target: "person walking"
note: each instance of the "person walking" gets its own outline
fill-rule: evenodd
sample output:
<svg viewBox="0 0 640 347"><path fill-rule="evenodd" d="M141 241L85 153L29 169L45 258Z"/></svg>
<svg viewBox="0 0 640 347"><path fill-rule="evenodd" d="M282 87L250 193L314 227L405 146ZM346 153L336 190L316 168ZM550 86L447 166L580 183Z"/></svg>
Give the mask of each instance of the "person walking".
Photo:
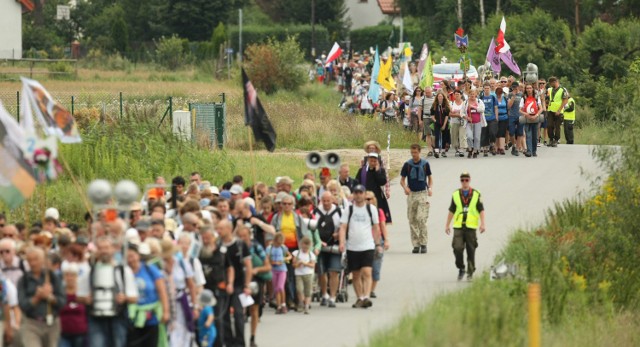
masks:
<svg viewBox="0 0 640 347"><path fill-rule="evenodd" d="M469 93L469 98L465 103L463 110L467 122L466 129L466 134L468 145L468 158L477 158L480 150L481 142L481 135L483 127L482 124L482 119L484 111L484 103L477 96L477 91L473 89Z"/></svg>
<svg viewBox="0 0 640 347"><path fill-rule="evenodd" d="M376 208L365 201L365 187L361 185L357 185L354 189L354 204L350 205L341 218L341 225L339 233L339 249L342 254L346 251L348 269L352 274L352 280L357 298L357 301L351 306L354 308L366 308L371 307L373 303L369 298L371 292L372 278L372 269L375 250L382 252L383 247L381 243L378 214Z"/></svg>
<svg viewBox="0 0 640 347"><path fill-rule="evenodd" d="M412 144L410 148L412 158L405 162L401 170L401 179L400 183L407 197L408 212L407 211L411 234L411 239L413 246L412 254L427 253L427 243L428 239L427 226L427 220L429 212L429 207L428 196L432 196L432 186L433 182L430 164L424 159L420 158L421 148L419 144Z"/></svg>
<svg viewBox="0 0 640 347"><path fill-rule="evenodd" d="M549 80L550 87L547 91L549 97L548 114L548 121L547 123L549 135L550 147L556 147L560 139L560 130L563 120L563 113L569 99L569 93L565 88L561 86L558 77L551 77Z"/></svg>
<svg viewBox="0 0 640 347"><path fill-rule="evenodd" d="M360 180L360 184L366 187L366 190L372 191L375 195L381 208L385 211L385 215L388 224L392 222L391 218L390 209L386 195L381 187L385 186L388 182L387 173L384 167L382 166L379 154L372 152L368 154L367 161L368 166L366 171L364 165L358 172L357 177L365 178Z"/></svg>
<svg viewBox="0 0 640 347"><path fill-rule="evenodd" d="M431 112L431 119L434 125L435 142L434 157L438 158L440 154L444 157L446 157L446 151L444 150L446 146L446 142L444 138L444 133L448 122L450 111L450 107L448 99L443 93L438 93L434 102L431 107L430 114Z"/></svg>
<svg viewBox="0 0 640 347"><path fill-rule="evenodd" d="M576 107L575 100L571 97L569 97L568 101L564 109L564 131L565 139L567 144L574 144L574 135L573 131L575 122L575 117Z"/></svg>
<svg viewBox="0 0 640 347"><path fill-rule="evenodd" d="M524 124L519 124L520 110L520 102L523 96L521 87L518 82L513 82L511 86L511 95L508 100L508 126L509 136L511 140L511 154L518 157L520 152L524 151L525 144L524 129Z"/></svg>
<svg viewBox="0 0 640 347"><path fill-rule="evenodd" d="M527 85L525 88L525 94L521 100L520 109L521 115L525 117L526 123L524 125L526 136L526 145L527 149L525 153L525 157L537 157L537 147L539 116L543 110L538 98L536 98L532 85Z"/></svg>
<svg viewBox="0 0 640 347"><path fill-rule="evenodd" d="M464 152L468 146L465 138L466 133L465 128L466 124L466 120L463 116L464 112L464 101L462 98L462 91L457 89L454 93L455 100L451 103L450 122L449 120L450 126L451 142L456 151L455 156L464 157Z"/></svg>
<svg viewBox="0 0 640 347"><path fill-rule="evenodd" d="M485 81L483 92L481 96L484 104L484 113L487 124L487 126L482 128L481 133L481 146L483 147L484 157L488 156L489 150L494 155L496 155L496 150L495 146L497 138L498 126L498 104L497 97L490 84Z"/></svg>
<svg viewBox="0 0 640 347"><path fill-rule="evenodd" d="M476 231L479 227L481 233L485 233L485 213L483 203L480 192L474 189L470 186L470 174L464 171L460 176L461 188L453 192L452 199L445 227L445 231L448 236L451 232L450 225L453 219L454 236L452 244L455 257L455 263L458 270L458 280L462 280L465 273L465 266L463 257L463 253L466 248L467 254L467 266L466 271L468 280L471 280L475 269L475 251L478 246Z"/></svg>

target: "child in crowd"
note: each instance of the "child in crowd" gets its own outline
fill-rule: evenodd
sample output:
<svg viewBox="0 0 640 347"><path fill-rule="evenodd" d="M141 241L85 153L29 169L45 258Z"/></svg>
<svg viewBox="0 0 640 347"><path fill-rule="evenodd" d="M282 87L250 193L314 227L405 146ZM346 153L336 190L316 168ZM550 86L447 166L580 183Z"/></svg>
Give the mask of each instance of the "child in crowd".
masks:
<svg viewBox="0 0 640 347"><path fill-rule="evenodd" d="M273 240L272 244L267 248L266 252L272 267L273 278L272 279L273 290L276 297L277 309L276 314L283 314L287 312L284 287L287 275L287 271L286 262L290 261L291 255L285 245L284 247L284 235L281 233L276 233Z"/></svg>
<svg viewBox="0 0 640 347"><path fill-rule="evenodd" d="M301 241L301 245L300 250L293 251L293 264L295 271L297 295L301 304L304 303L304 308L300 305L298 308L298 312L304 311L305 315L309 313L311 298L314 272L316 261L316 257L314 253L310 251L312 242L308 236L304 236Z"/></svg>
<svg viewBox="0 0 640 347"><path fill-rule="evenodd" d="M216 300L211 290L205 288L200 295L199 301L202 308L198 320L198 326L200 346L203 347L213 347L217 334L217 331L214 322L215 317L214 312L214 307L216 304Z"/></svg>

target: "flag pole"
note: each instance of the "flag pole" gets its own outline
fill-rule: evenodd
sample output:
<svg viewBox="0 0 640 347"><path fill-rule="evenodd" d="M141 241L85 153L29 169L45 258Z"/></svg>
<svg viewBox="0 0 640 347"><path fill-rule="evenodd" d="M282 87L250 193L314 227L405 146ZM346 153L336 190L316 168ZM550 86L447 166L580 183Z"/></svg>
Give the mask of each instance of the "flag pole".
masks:
<svg viewBox="0 0 640 347"><path fill-rule="evenodd" d="M255 163L255 157L253 147L253 143L251 133L251 128L247 127L248 138L249 142L250 152L250 156L252 175L253 182L252 186L253 186L254 197L257 197L257 183ZM256 206L259 206L259 202L255 200Z"/></svg>
<svg viewBox="0 0 640 347"><path fill-rule="evenodd" d="M72 182L80 197L86 210L89 214L93 216L91 206L86 195L86 192L83 191L81 186L70 168L69 163L65 160L61 150L58 154L58 158L71 178Z"/></svg>

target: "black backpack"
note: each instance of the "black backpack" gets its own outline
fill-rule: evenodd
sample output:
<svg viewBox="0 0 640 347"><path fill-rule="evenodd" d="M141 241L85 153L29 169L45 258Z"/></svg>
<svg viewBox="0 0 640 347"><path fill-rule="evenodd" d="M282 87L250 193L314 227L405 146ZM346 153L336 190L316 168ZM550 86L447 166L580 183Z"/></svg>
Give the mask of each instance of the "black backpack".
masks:
<svg viewBox="0 0 640 347"><path fill-rule="evenodd" d="M336 243L336 240L333 239L333 235L336 231L336 226L333 218L336 213L341 217L341 211L339 207L334 204L335 208L332 212L325 214L322 213L319 208L316 208L314 212L318 217L318 230L321 241L328 243Z"/></svg>
<svg viewBox="0 0 640 347"><path fill-rule="evenodd" d="M346 239L348 239L349 229L349 225L351 218L353 214L353 205L352 203L349 207L349 211L347 223L346 235ZM368 203L367 202L365 206L367 211L370 218L371 225L373 228L374 223L373 221L371 209L370 209L372 205Z"/></svg>

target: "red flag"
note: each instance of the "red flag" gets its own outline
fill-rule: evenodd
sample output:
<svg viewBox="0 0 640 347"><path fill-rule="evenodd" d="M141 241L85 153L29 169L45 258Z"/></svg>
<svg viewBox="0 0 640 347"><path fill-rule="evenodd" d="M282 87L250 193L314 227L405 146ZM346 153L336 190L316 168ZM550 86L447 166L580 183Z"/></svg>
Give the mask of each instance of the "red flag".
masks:
<svg viewBox="0 0 640 347"><path fill-rule="evenodd" d="M510 47L504 38L506 30L506 22L504 17L503 16L501 23L495 42L496 43L495 52L498 53L504 53L508 51L509 51Z"/></svg>
<svg viewBox="0 0 640 347"><path fill-rule="evenodd" d="M334 44L332 48L327 56L327 59L325 64L327 65L329 64L336 59L342 54L342 50L338 43L336 42L334 42Z"/></svg>

